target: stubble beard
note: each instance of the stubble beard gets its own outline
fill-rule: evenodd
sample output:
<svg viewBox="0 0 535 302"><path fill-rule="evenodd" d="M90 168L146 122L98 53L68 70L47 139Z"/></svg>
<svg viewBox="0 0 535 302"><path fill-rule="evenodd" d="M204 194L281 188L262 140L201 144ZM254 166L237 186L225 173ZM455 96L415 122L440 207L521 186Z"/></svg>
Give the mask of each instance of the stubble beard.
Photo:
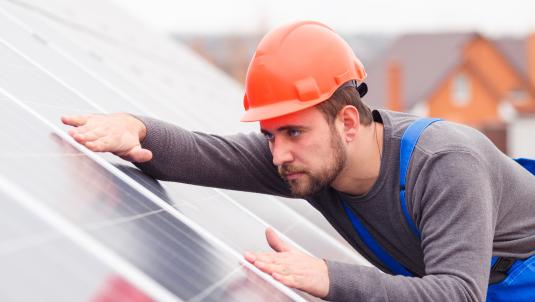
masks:
<svg viewBox="0 0 535 302"><path fill-rule="evenodd" d="M294 197L301 198L307 198L314 194L319 192L330 185L337 177L343 169L346 163L347 157L342 140L336 131L332 131L330 142L332 151L332 155L328 161L326 166L318 173L314 174L302 168L286 164L279 166L278 170L280 175L288 184ZM302 172L303 174L299 178L292 180L287 180L285 174L294 172Z"/></svg>

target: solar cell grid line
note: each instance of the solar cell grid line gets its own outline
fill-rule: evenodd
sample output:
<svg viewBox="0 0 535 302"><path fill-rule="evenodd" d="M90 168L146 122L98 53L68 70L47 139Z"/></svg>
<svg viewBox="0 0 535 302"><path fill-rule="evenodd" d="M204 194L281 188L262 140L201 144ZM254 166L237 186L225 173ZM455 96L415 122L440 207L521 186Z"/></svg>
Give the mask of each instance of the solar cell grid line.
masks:
<svg viewBox="0 0 535 302"><path fill-rule="evenodd" d="M216 193L213 189L174 183L172 184L163 184L172 202L173 207L177 208L180 212L199 223L213 234L224 241L236 250L241 251L254 249L263 250L269 249L264 236L265 226L259 222L255 218L229 202Z"/></svg>
<svg viewBox="0 0 535 302"><path fill-rule="evenodd" d="M60 70L65 72L66 67L72 69L76 66L77 72L70 72L74 77L81 77L75 73L86 74L104 87L98 89L86 90L86 94L89 92L92 99L98 99L107 104L108 111L126 111L143 113L144 115L155 116L155 114L140 102L136 102L132 100L133 96L137 96L138 92L126 94L123 90L139 90L142 86L131 81L130 85L121 89L110 83L110 82L83 65L73 58L59 47L53 42L47 39L46 45L38 45L35 40L28 41L34 44L26 49L34 53L40 54L39 52L49 51L53 50L59 54L57 59L63 59L55 62L55 65L65 66ZM23 28L28 35L36 35L34 30L25 24L30 20L34 20L34 26L38 26L38 33L45 31L47 36L53 34L54 30L47 30L48 26L42 22L35 23L35 17L29 18L14 5L9 6L9 3L3 3L4 8L0 8L1 13L14 23ZM95 92L102 92L108 89L115 93L106 98L99 97ZM113 77L110 70L104 68L96 69L108 78ZM114 99L121 99L126 101L126 105L123 101L120 107L110 107L108 103L116 103ZM89 55L84 61L86 65L91 63L92 68L100 63L94 60L90 61ZM11 26L10 30L4 29L6 31L13 34L18 39L22 39L24 35L12 33L15 31ZM148 98L146 102L159 102L157 98L143 94L143 96ZM180 116L182 120L189 121L189 116L176 111L176 115ZM39 60L40 63L54 67L55 66L45 60ZM55 33L54 38L63 40L67 39ZM67 77L61 77L72 84L74 79ZM70 52L79 50L73 45L71 45ZM25 17L24 21L13 15L15 12L18 16ZM82 86L94 81L82 81ZM158 110L159 114L165 113L165 110ZM177 110L173 108L166 108L170 110ZM121 82L124 87L125 81ZM120 79L116 79L115 82L120 81ZM9 26L4 23L4 27ZM10 12L5 10L9 8ZM69 67L69 63L73 65ZM79 54L78 58L82 57Z"/></svg>
<svg viewBox="0 0 535 302"><path fill-rule="evenodd" d="M11 0L9 1L27 9L35 11L53 18L70 26L82 28L92 34L97 34L107 38L111 41L118 43L127 43L131 46L138 46L134 43L135 36L132 34L126 35L128 32L121 31L109 24L110 18L117 18L121 21L131 26L136 23L120 15L111 3L111 1L91 1L96 2L95 6L90 3L83 3L83 1L71 1L71 3L64 1L56 1L50 0L42 3L38 1L21 1ZM145 28L133 27L133 30L137 30L141 35L145 34ZM114 12L113 16L109 17L107 13L110 10ZM103 13L103 9L107 12Z"/></svg>
<svg viewBox="0 0 535 302"><path fill-rule="evenodd" d="M23 12L16 10L17 6L8 6L4 3L5 9L0 9L6 16L6 23L8 18L24 29L28 33L27 46L23 49L27 52L35 54L42 57L44 52L56 51L58 54L55 62L47 62L50 60L37 59L40 64L47 64L48 68L58 70L64 74L69 67L72 71L73 66L69 66L69 63L75 66L88 74L102 85L101 89L86 89L84 94L94 100L98 100L100 105L105 104L107 111L128 111L134 113L139 112L140 109L149 107L143 105L143 103L159 103L163 106L151 106L150 110L157 112L159 116L163 115L170 119L168 111L175 112L174 118L179 117L187 125L193 126L196 124L204 123L204 128L208 128L209 123L203 122L200 118L193 122L192 119L192 113L195 114L195 111L188 114L184 114L184 107L180 108L166 100L172 99L172 95L162 95L163 87L158 87L145 90L146 83L140 86L140 79L133 80L128 79L131 83L130 87L136 85L136 89L143 90L143 95L150 97L142 103L138 96L131 93L128 94L132 97L128 98L126 104L122 101L120 106L117 99L125 99L120 96L127 96L124 90L128 88L120 89L111 84L106 80L97 75L89 69L79 63L80 55L76 60L64 51L53 42L47 40L46 45L37 43L34 38L29 39L29 37L34 31L24 24L36 18L25 18L23 21L11 14L17 13L17 15L24 16ZM11 40L14 40L13 36L18 40L24 39L23 30L18 30L22 33L15 34L16 29L8 28L10 24L3 24L4 31L12 36ZM110 71L117 73L124 78L127 77L132 77L106 62L100 62L100 64L107 64L106 77L110 79ZM67 76L61 76L56 70L55 75L70 83L70 86L73 86L73 81L81 76L72 72ZM111 96L106 98L99 97L99 91L101 95L106 89L110 89L119 94L114 97ZM94 81L78 81L77 87L85 86ZM38 32L42 32L47 29L46 24L38 24ZM45 35L52 35L53 31L47 30ZM65 41L65 37L59 37L56 33L55 38L61 38ZM98 62L92 62L91 66L94 67ZM135 103L132 99L135 97L138 99ZM126 55L124 51L119 58ZM59 60L60 56L67 62ZM4 10L9 7L10 13ZM149 111L147 115L155 115ZM85 63L87 66L88 62L86 57ZM17 45L18 49L22 45ZM69 50L73 51L72 46ZM61 66L61 70L57 68ZM98 69L102 72L102 68ZM30 46L28 43L32 43Z"/></svg>
<svg viewBox="0 0 535 302"><path fill-rule="evenodd" d="M168 301L181 301L179 299L155 282L148 278L134 267L124 261L108 249L85 234L78 228L44 206L38 201L28 194L16 184L10 181L2 175L0 175L0 190L17 202L25 208L55 227L70 239L96 255L107 264L119 271L132 282L147 292L154 296L157 300Z"/></svg>
<svg viewBox="0 0 535 302"><path fill-rule="evenodd" d="M118 174L119 181L128 183L130 186L137 187L135 192L141 191L140 195L147 197L153 202L163 207L175 218L175 222L184 221L188 227L193 228L197 233L201 233L202 237L209 239L211 243L221 249L220 251L228 254L230 259L237 262L241 261L243 266L247 267L255 271L248 262L244 262L240 255L213 236L211 234L207 233L197 225L186 217L183 216L164 202L153 196L138 184L127 178L121 177L122 175L119 171L99 157L77 144L73 142L71 138L61 131L56 127L23 103L17 100L7 92L0 87L0 92L4 94L17 105L36 118L50 127L54 132L65 140L70 141L70 144L76 148L101 165L108 171L112 173L115 178ZM275 282L264 275L260 275L263 280L278 288L293 299L298 300L302 300L299 296L280 284ZM256 273L260 273L257 269Z"/></svg>
<svg viewBox="0 0 535 302"><path fill-rule="evenodd" d="M43 45L50 48L57 52L59 52L77 67L81 69L85 72L89 74L107 88L113 91L115 98L119 97L128 102L132 103L132 105L139 108L139 111L144 113L148 115L153 115L148 108L142 106L138 103L133 103L130 100L130 96L125 94L120 90L108 84L108 82L101 80L100 76L90 71L91 70L84 69L82 65L73 60L64 52L59 48L49 41L45 39L32 29L28 26L21 20L8 12L4 9L0 7L0 13L8 20L14 23L20 27L29 34L34 36L36 40L41 40ZM9 32L13 32L13 28L11 26ZM10 5L7 3L3 3L3 5ZM13 5L11 8L14 9Z"/></svg>
<svg viewBox="0 0 535 302"><path fill-rule="evenodd" d="M189 65L196 66L195 70L189 68L184 70L183 66L178 66L175 68L170 68L170 63L161 67L166 67L167 73L173 76L165 76L171 79L176 77L182 73L187 74L187 77L181 76L186 81L180 84L180 89L171 91L172 93L163 99L173 99L174 96L180 96L182 91L187 91L184 86L190 85L199 86L199 96L210 98L210 92L213 92L216 97L219 95L223 94L223 96L219 96L219 99L223 98L224 99L228 92L232 91L232 97L227 99L241 99L241 89L235 82L228 80L226 76L222 76L220 70L217 74L214 70L212 77L206 79L206 72L202 72L199 67L209 64L192 64L195 63L200 63L200 59L190 55L191 58L196 60L192 60ZM24 14L17 6L13 5L8 6L11 13L21 17L24 16L24 22L32 25L37 32L42 33L46 38L46 35L54 36L53 41L58 40L58 36L51 33L43 23L55 24L56 31L62 31L62 36L68 36L74 40L72 41L78 41L78 45L83 45L95 49L97 53L105 49L110 49L115 46L109 43L105 43L94 36L88 36L83 33L71 31L75 34L69 34L68 26L59 27L54 23L48 19L45 20L49 22L40 22L37 26L35 18L28 18L28 13ZM127 51L123 50L115 51L116 56L110 59L109 55L99 56L107 58L108 65L125 60L127 56L134 55L135 52ZM148 71L157 71L158 73L150 73L150 76L143 79L143 86L154 80L152 78L157 78L159 73L163 72L163 69L159 70L153 69ZM145 57L135 56L137 57L128 60L136 62L136 68L143 67L144 62L148 62ZM225 104L237 108L236 112L240 111L239 102L224 102ZM215 89L211 87L219 82L223 83L225 85L225 89ZM221 109L225 109L225 107L221 107L222 103L212 101L210 105ZM151 89L160 91L169 90L161 87L152 87L157 89ZM177 55L186 55L186 52L182 51L177 53ZM214 83L210 78L215 78L215 75L219 75ZM197 79L197 75L201 74L204 78ZM219 110L213 110L206 113L219 112ZM87 40L81 39L83 36L87 36ZM230 126L240 124L238 123L232 123ZM160 86L162 81L156 81ZM216 116L212 116L212 118L217 119L217 114ZM124 67L122 69L126 70L128 68ZM175 47L177 50L182 48ZM152 67L156 67L153 63ZM181 73L177 73L177 71L181 71ZM195 114L195 110L191 113ZM42 31L46 31L46 34ZM182 108L186 110L188 108ZM238 117L236 114L236 120Z"/></svg>
<svg viewBox="0 0 535 302"><path fill-rule="evenodd" d="M168 72L161 69L155 69L155 65L130 53L124 53L103 43L95 52L104 58L103 62L111 69L126 78L130 78L137 83L143 83L140 87L146 94L151 95L158 99L157 103L174 112L178 111L186 113L202 127L196 126L192 129L229 133L244 129L253 130L252 126L231 122L230 116L234 116L237 122L239 116L238 111L229 109L240 109L236 106L239 102L232 103L226 100L238 100L242 98L241 94L233 92L231 96L226 91L236 91L227 87L218 89L216 84L205 78L199 78L194 75L197 73L189 73L183 70L183 75ZM170 79L175 79L176 85L168 85L159 79L162 75ZM102 42L94 40L95 46ZM135 61L135 66L130 64ZM176 71L181 71L178 67Z"/></svg>
<svg viewBox="0 0 535 302"><path fill-rule="evenodd" d="M113 280L125 280L119 274L91 255L38 217L26 210L0 189L0 198L2 202L0 209L0 280L3 290L0 291L0 301L34 301L38 299L42 301L87 301L98 296L116 301L127 301L127 294L135 293L140 296L147 297L144 301L148 301L148 295L127 282L123 281L126 286L119 291L102 291ZM14 244L18 248L11 248Z"/></svg>
<svg viewBox="0 0 535 302"><path fill-rule="evenodd" d="M94 36L135 53L153 59L163 67L176 62L176 47L175 43L158 32L151 30L141 24L138 20L127 14L120 8L114 5L110 5L110 1L98 1L84 2L80 1L74 5L72 1L67 0L57 1L52 5L49 1L45 2L8 0L13 4L32 12L37 13L65 26L73 28L84 34ZM183 48L180 53L184 55L189 54L185 60L196 57L193 52ZM218 69L206 64L201 64L196 67L202 67L202 70L210 70L210 74Z"/></svg>
<svg viewBox="0 0 535 302"><path fill-rule="evenodd" d="M224 191L219 189L215 189L216 192L221 196L231 203L235 205L239 208L253 217L265 227L271 226L268 223L253 212L248 209L244 207L238 202L236 201L225 192ZM312 255L311 253L296 242L292 240L282 232L279 233L279 234L282 240L289 242L290 242L297 248L303 252L307 254Z"/></svg>
<svg viewBox="0 0 535 302"><path fill-rule="evenodd" d="M317 211L303 200L298 200L286 198L282 202L281 197L269 196L259 196L258 198L274 204L274 208L286 215L284 218L265 215L268 222L276 226L290 237L302 240L302 244L314 254L320 257L328 259L336 259L340 261L353 263L370 266L371 264L350 246L342 237L336 240L332 233L326 233L329 229L336 232L320 214L321 221L317 222L313 222L306 217L305 211ZM253 203L240 192L228 192L231 196L246 207L257 213L265 213L262 209L262 202L257 203ZM314 236L303 236L303 231L315 233L325 244L317 244L316 239L312 239ZM304 204L302 212L295 211L291 206L296 203ZM325 246L333 247L326 250ZM287 222L295 222L290 224Z"/></svg>
<svg viewBox="0 0 535 302"><path fill-rule="evenodd" d="M67 110L67 107L80 114L94 112L96 108L79 98L73 93L65 89L61 86L61 80L57 81L45 73L41 72L17 54L5 46L0 36L0 62L3 71L0 75L0 85L8 87L21 99L35 107L41 107L42 111L59 110ZM32 85L32 89L28 89L28 85ZM56 89L49 89L49 87L56 87ZM34 93L36 91L40 92L38 94Z"/></svg>
<svg viewBox="0 0 535 302"><path fill-rule="evenodd" d="M7 18L0 18L0 32L1 34L0 43L34 66L49 77L66 87L71 87L67 82L66 77L61 77L43 66L47 61L51 61L49 67L60 62L54 55L47 55L47 47L41 42L42 46L36 50L31 46L37 47L39 45L37 41L29 41L30 35L25 35L23 31L9 23ZM70 89L71 94L72 93L82 100L103 112L103 109L91 99L77 89ZM27 54L28 52L41 57L38 62ZM18 47L16 47L7 39L17 39ZM71 76L78 76L78 74L84 74L79 71L75 72L69 72ZM27 53L19 50L21 44L25 46L24 49Z"/></svg>
<svg viewBox="0 0 535 302"><path fill-rule="evenodd" d="M40 14L57 23L64 24L65 28L69 27L77 30L79 34L84 34L87 36L97 37L111 45L122 47L129 52L135 53L147 58L152 58L154 62L158 62L160 66L165 67L169 65L175 66L177 61L177 54L186 57L178 62L188 61L186 66L195 65L195 72L203 71L204 76L218 73L219 76L222 71L216 72L216 68L207 64L201 64L196 55L186 49L175 46L175 43L153 32L146 32L138 23L128 18L116 22L116 16L112 18L107 18L103 22L115 21L108 24L103 24L107 30L94 31L86 30L84 28L92 28L95 22L89 18L81 22L76 18L85 17L88 11L94 9L86 7L89 5L101 6L100 11L110 9L111 15L121 15L119 10L115 7L109 7L108 2L96 1L78 3L76 9L83 14L74 16L69 16L64 14L58 18L58 11L54 11L49 4L43 5L34 2L26 1L9 1L10 3L36 13ZM136 38L137 43L134 45L130 43L115 43L117 41L104 38L109 36L109 32L114 30L119 27L122 30L120 34L115 34L113 39L118 39L123 42L129 42L131 41L122 41L125 36L130 36ZM73 10L72 2L63 0L59 7L64 6L63 10ZM215 77L211 76L209 80L225 81L225 83L230 84L230 79L220 76ZM137 51L138 46L143 46L144 52ZM98 21L102 20L102 14L96 16ZM63 22L62 20L70 20ZM177 66L180 70L181 66Z"/></svg>
<svg viewBox="0 0 535 302"><path fill-rule="evenodd" d="M278 197L259 194L254 195L254 203L251 199L250 193L246 194L238 191L226 191L230 198L241 204L245 208L255 213L268 224L272 225L288 237L291 238L307 250L318 257L326 259L335 259L339 261L364 265L371 266L370 263L354 250L342 245L340 242L329 235L323 230L289 207L286 203L297 202L305 202L300 200L288 200L285 202L280 201ZM270 203L277 213L282 213L278 217L274 215L266 215L264 208L265 203Z"/></svg>
<svg viewBox="0 0 535 302"><path fill-rule="evenodd" d="M336 240L341 244L347 247L347 249L354 251L354 249L330 224L319 212L304 201L292 202L286 198L280 197L276 198L287 207L290 208L308 220L312 224L321 228L325 232L332 238ZM363 256L359 254L359 257Z"/></svg>

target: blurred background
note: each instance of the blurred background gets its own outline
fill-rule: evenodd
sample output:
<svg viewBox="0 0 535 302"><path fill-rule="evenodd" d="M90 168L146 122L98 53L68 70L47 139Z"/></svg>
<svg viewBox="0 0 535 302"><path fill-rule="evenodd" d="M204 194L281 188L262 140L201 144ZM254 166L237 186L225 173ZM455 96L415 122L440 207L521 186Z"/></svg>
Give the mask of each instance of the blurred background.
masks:
<svg viewBox="0 0 535 302"><path fill-rule="evenodd" d="M369 92L364 100L374 108L385 108L442 118L470 125L481 130L504 152L514 157L529 156L535 154L535 141L530 131L535 129L535 17L535 1L511 1L507 2L475 0L432 1L414 0L402 1L388 0L344 1L296 0L292 1L242 0L235 1L113 0L120 6L155 29L165 33L188 46L207 60L228 74L240 84L244 82L247 66L261 37L272 27L296 20L311 19L326 23L343 36L367 68Z"/></svg>

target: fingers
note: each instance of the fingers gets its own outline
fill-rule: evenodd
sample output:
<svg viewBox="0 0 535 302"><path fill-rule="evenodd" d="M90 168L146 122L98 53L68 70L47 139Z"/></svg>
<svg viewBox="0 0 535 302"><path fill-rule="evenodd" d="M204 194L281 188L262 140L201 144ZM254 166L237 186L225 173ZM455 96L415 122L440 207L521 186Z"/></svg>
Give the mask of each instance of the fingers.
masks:
<svg viewBox="0 0 535 302"><path fill-rule="evenodd" d="M299 284L298 280L302 279L300 275L303 273L299 268L301 266L295 264L299 260L294 258L290 259L287 257L289 253L265 253L261 252L257 253L245 252L244 255L245 259L251 263L261 271L270 275L278 281L289 287L298 288Z"/></svg>
<svg viewBox="0 0 535 302"><path fill-rule="evenodd" d="M257 268L266 273L271 274L272 274L276 272L282 274L289 274L289 268L287 265L276 263L268 263L260 261L255 261L254 264Z"/></svg>
<svg viewBox="0 0 535 302"><path fill-rule="evenodd" d="M64 124L76 127L84 125L87 121L90 116L91 115L82 115L78 116L63 116L62 115L61 120Z"/></svg>
<svg viewBox="0 0 535 302"><path fill-rule="evenodd" d="M244 255L245 259L252 264L264 272L270 274L274 272L287 273L288 265L287 257L288 255L284 253L262 252L253 253L249 252L245 252Z"/></svg>
<svg viewBox="0 0 535 302"><path fill-rule="evenodd" d="M253 263L256 259L256 255L254 253L247 251L244 253L244 257L248 262Z"/></svg>
<svg viewBox="0 0 535 302"><path fill-rule="evenodd" d="M252 264L262 271L266 273L271 274L276 271L281 273L284 269L284 266L276 262L276 254L272 253L271 254L267 253L257 253L245 252L244 255L245 259Z"/></svg>
<svg viewBox="0 0 535 302"><path fill-rule="evenodd" d="M266 237L267 241L271 248L277 252L283 252L291 250L291 248L283 242L272 228L267 228L265 232Z"/></svg>
<svg viewBox="0 0 535 302"><path fill-rule="evenodd" d="M256 253L246 252L244 255L247 261L251 262L256 268L272 276L273 278L287 286L308 292L310 294L321 298L327 296L330 284L327 265L324 260L311 256L296 249L285 252L271 252L267 253L263 252Z"/></svg>
<svg viewBox="0 0 535 302"><path fill-rule="evenodd" d="M70 135L78 142L83 144L83 143L91 141L94 141L103 137L107 135L107 133L101 128L93 129L85 125L86 126L81 126L77 128L69 130L69 135Z"/></svg>
<svg viewBox="0 0 535 302"><path fill-rule="evenodd" d="M269 252L261 252L251 253L249 252L254 258L255 259L249 262L252 262L275 263L277 260L282 258L286 255Z"/></svg>
<svg viewBox="0 0 535 302"><path fill-rule="evenodd" d="M150 150L141 148L140 146L136 146L129 151L125 154L120 156L124 159L132 162L136 162L140 163L150 161L152 158L152 153Z"/></svg>

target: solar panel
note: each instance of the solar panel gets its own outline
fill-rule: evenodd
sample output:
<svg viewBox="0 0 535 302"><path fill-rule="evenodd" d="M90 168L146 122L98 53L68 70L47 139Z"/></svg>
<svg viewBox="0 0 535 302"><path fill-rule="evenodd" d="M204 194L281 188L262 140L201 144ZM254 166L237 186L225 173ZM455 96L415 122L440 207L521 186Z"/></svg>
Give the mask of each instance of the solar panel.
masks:
<svg viewBox="0 0 535 302"><path fill-rule="evenodd" d="M177 58L188 59L188 61L171 62L163 61L157 57L134 51L127 45L111 43L93 34L85 34L70 27L55 23L40 15L26 11L15 5L4 7L5 24L11 33L12 40L23 53L33 53L41 64L50 72L58 76L72 87L88 96L95 103L104 104L110 112L119 111L138 112L142 108L144 114L172 121L180 121L180 125L193 130L200 130L221 133L233 133L240 130L255 130L257 126L237 122L241 113L241 102L235 102L242 99L241 91L236 83L230 80L222 81L219 73L211 73L204 64L199 64L196 57L179 47L175 47ZM89 83L97 86L100 82L100 89L88 87ZM19 38L27 43L19 45ZM114 106L118 103L123 105Z"/></svg>
<svg viewBox="0 0 535 302"><path fill-rule="evenodd" d="M141 297L150 297L124 279L119 273L74 242L16 202L17 196L10 196L0 191L0 198L2 202L2 209L0 213L0 264L2 268L0 275L0 280L3 289L0 293L0 300L5 301L31 301L38 297L43 301L88 301L98 297L118 301L125 301L134 293ZM129 288L129 291L113 291L113 285L119 283Z"/></svg>
<svg viewBox="0 0 535 302"><path fill-rule="evenodd" d="M24 186L24 194L30 196L34 207L38 204L76 229L140 270L149 278L178 297L189 300L198 295L206 295L205 290L210 287L218 295L225 294L223 290L229 288L228 283L238 280L243 287L250 288L247 295L256 294L260 298L268 293L278 293L273 287L259 277L255 279L249 278L239 256L216 240L209 241L186 223L179 213L154 202L157 198L139 191L122 178L119 172L113 173L91 158L81 153L45 123L36 119L16 102L9 102L10 96L0 95L6 118L0 121L0 127L5 129L0 138L4 141L2 158L9 158L0 169L0 175L9 176L9 184L4 184L4 190L14 184L32 184ZM23 129L32 136L17 136L16 131ZM286 300L284 293L279 293L279 300Z"/></svg>
<svg viewBox="0 0 535 302"><path fill-rule="evenodd" d="M54 293L36 294L56 287L47 279L33 297L48 297L52 300L75 300L112 295L132 300L132 294L143 299L168 300L243 300L318 300L308 295L292 291L242 261L241 254L244 250L268 250L263 234L267 225L274 225L293 243L318 256L354 263L364 263L358 255L271 197L174 183L158 182L144 175L132 165L109 154L95 154L78 145L65 134L66 127L59 123L60 115L123 111L173 121L187 128L223 134L252 130L256 126L239 124L241 90L239 86L183 48L151 34L129 18L116 12L104 1L83 1L55 0L48 3L1 0L0 6L0 105L6 118L0 121L2 146L0 153L0 195L12 200L10 206L0 206L0 212L27 215L18 223L29 226L39 223L39 231L20 233L12 225L0 243L8 250L20 239L38 252L39 256L30 261L25 254L7 253L4 261L14 256L27 269L52 270L51 266L40 261L54 263L52 258L65 250L66 262L55 273L72 282L72 293L65 291L65 298L55 298ZM0 274L2 279L14 274L13 289L4 293L14 300L25 273L7 270ZM98 272L84 277L75 274L87 266ZM45 211L33 213L36 203ZM69 263L79 263L73 272Z"/></svg>

